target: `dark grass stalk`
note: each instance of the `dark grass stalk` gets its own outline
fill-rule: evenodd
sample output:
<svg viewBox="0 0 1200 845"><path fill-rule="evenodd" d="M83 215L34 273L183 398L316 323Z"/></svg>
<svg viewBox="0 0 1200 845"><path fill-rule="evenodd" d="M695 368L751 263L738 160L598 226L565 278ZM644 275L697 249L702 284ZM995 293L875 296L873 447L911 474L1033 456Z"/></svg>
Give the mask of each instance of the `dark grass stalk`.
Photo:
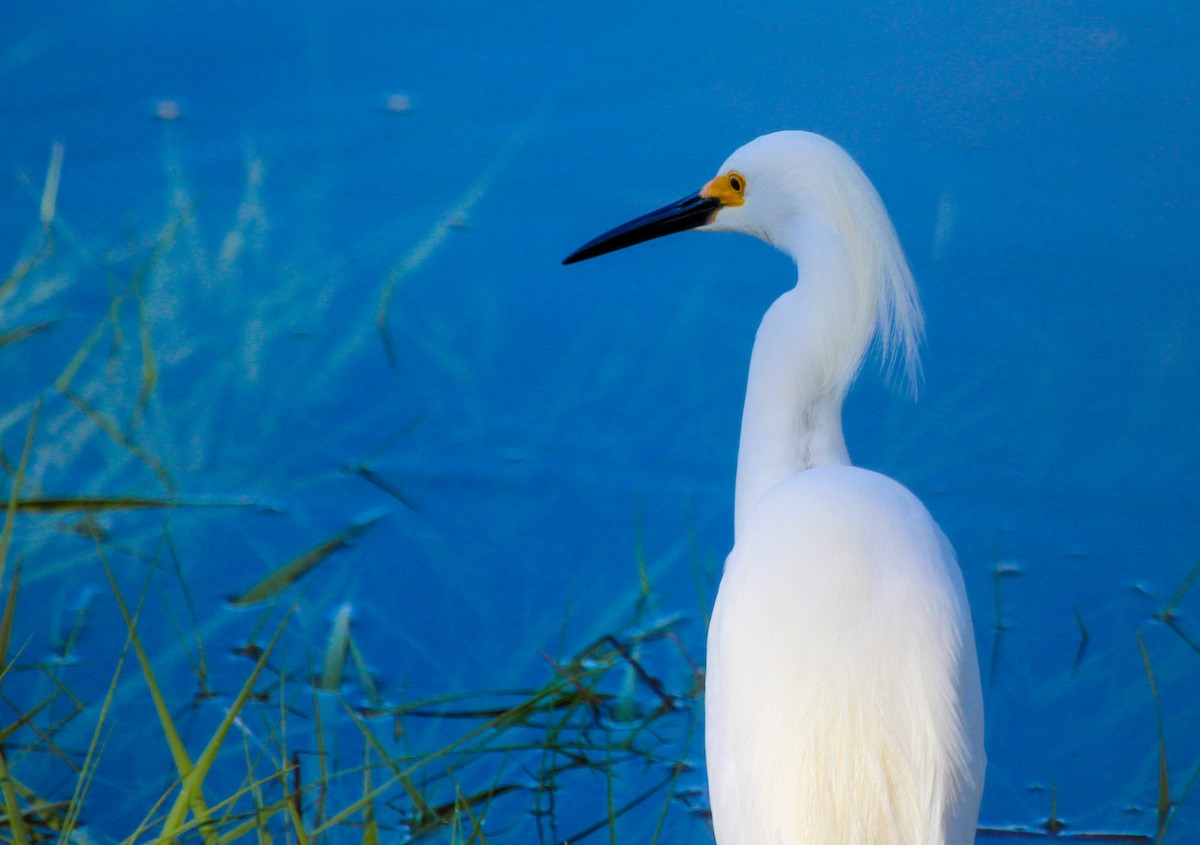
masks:
<svg viewBox="0 0 1200 845"><path fill-rule="evenodd" d="M1168 628L1174 632L1185 644L1200 655L1200 644L1190 637L1179 625L1177 618L1171 618L1165 622Z"/></svg>
<svg viewBox="0 0 1200 845"><path fill-rule="evenodd" d="M1200 577L1200 561L1198 561L1159 613L1157 618L1165 622L1173 622L1175 618L1175 609Z"/></svg>
<svg viewBox="0 0 1200 845"><path fill-rule="evenodd" d="M164 498L84 496L48 497L39 496L18 499L15 510L23 513L56 514L81 512L87 514L101 512L187 508L196 509L263 508L261 503L250 501Z"/></svg>

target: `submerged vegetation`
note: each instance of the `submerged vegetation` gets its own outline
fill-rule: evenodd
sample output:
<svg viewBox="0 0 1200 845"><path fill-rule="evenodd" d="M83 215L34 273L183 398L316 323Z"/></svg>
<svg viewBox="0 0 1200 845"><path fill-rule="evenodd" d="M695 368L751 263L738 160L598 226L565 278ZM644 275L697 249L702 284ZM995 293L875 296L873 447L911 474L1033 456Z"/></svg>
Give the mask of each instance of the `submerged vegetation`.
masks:
<svg viewBox="0 0 1200 845"><path fill-rule="evenodd" d="M381 671L390 656L362 638L350 570L385 524L420 510L403 483L364 459L347 458L373 431L389 431L386 449L404 441L417 415L396 426L368 408L356 414L354 444L328 443L327 466L307 467L304 454L269 468L252 460L261 444L308 423L308 409L293 409L296 383L326 384L344 375L351 348L332 342L315 351L303 345L314 321L290 307L295 291L264 293L253 312L229 319L246 276L263 263L262 163L252 157L235 219L211 249L170 151L170 212L154 236L111 243L74 231L56 212L65 151L55 146L46 178L29 186L39 214L34 233L0 287L0 354L7 385L0 413L0 454L5 510L0 545L0 842L273 842L626 843L706 841L708 827L699 728L704 676L692 654L701 626L679 615L662 618L638 525L628 603L597 636L576 637L565 619L556 652L534 655L520 685L487 691L460 676L449 692ZM1067 840L1168 842L1200 769L1170 755L1152 644L1136 633L1156 717L1157 765L1153 834L1076 834L1059 816L1058 788L1050 788L1045 821L985 831L980 840L1038 836ZM418 259L399 259L357 321L387 369L401 366L404 347L388 317L400 281ZM274 497L289 483L313 486L315 474L326 484L365 483L397 509L344 514ZM1197 566L1152 622L1200 654L1179 609L1200 572ZM1009 620L1002 617L1003 566L994 563L995 639L993 676ZM711 575L693 548L699 621L711 601ZM232 413L259 424L247 443L217 436ZM1084 662L1092 639L1079 608L1071 608L1080 639L1072 673ZM453 227L443 220L414 253L424 257ZM187 324L229 326L219 337L198 335L182 325ZM282 384L263 375L272 360L288 360ZM80 278L108 285L100 294L77 291ZM311 300L336 296L314 283ZM392 648L420 647L397 637ZM284 483L259 484L264 473Z"/></svg>
<svg viewBox="0 0 1200 845"><path fill-rule="evenodd" d="M579 649L543 655L542 683L505 690L469 689L417 698L394 692L376 667L386 655L371 654L357 637L353 601L341 601L327 629L301 621L316 592L328 606L331 579L315 574L354 558L357 543L390 513L370 511L261 572L227 564L220 539L231 521L269 520L284 507L257 495L194 495L189 471L207 464L205 435L221 422L216 403L248 388L205 368L211 394L197 405L160 399L164 372L208 364L214 351L177 324L163 325L163 309L206 308L222 298L217 282L234 280L263 221L257 197L261 166L251 161L246 194L215 258L204 247L191 201L176 182L169 219L152 240L100 248L55 219L64 150L56 145L39 207L40 225L24 256L0 285L0 344L11 380L0 422L6 507L0 544L3 613L0 619L0 840L12 842L396 842L428 837L454 843L615 841L656 841L677 817L705 826L695 763L701 676L669 622L653 621L647 592L635 598L626 625ZM75 278L107 274L109 302L66 355L62 297ZM342 474L365 480L407 510L415 510L400 485L358 461ZM260 344L263 316L248 320L239 345ZM262 414L279 396L248 400ZM56 346L31 346L53 334ZM247 352L237 366L262 360Z"/></svg>

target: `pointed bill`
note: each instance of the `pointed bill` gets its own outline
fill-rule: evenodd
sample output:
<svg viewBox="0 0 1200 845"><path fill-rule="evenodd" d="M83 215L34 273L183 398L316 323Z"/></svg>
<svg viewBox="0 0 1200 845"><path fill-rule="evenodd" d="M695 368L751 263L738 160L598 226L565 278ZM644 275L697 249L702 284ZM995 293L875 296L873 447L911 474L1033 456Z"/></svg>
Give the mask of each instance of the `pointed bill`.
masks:
<svg viewBox="0 0 1200 845"><path fill-rule="evenodd" d="M719 198L696 193L619 226L586 243L563 260L564 265L578 262L656 238L699 227L710 223L722 204Z"/></svg>

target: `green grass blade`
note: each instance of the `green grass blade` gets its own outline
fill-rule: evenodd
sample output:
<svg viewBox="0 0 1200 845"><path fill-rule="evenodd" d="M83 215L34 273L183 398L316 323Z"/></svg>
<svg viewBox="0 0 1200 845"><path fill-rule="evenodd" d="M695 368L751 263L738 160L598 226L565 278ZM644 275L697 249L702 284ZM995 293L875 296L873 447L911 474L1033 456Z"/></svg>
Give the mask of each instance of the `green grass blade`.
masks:
<svg viewBox="0 0 1200 845"><path fill-rule="evenodd" d="M57 695L53 693L31 709L22 713L18 719L0 729L0 747L11 736L25 726L31 723L38 714L57 699Z"/></svg>
<svg viewBox="0 0 1200 845"><path fill-rule="evenodd" d="M367 801L362 808L363 830L362 845L379 845L379 834L378 827L375 817L374 801ZM364 752L363 792L368 795L372 789L371 776L372 769L371 760L370 745L366 745Z"/></svg>
<svg viewBox="0 0 1200 845"><path fill-rule="evenodd" d="M9 829L14 845L30 845L31 841L13 783L8 768L4 752L0 748L0 794L2 794L9 823Z"/></svg>
<svg viewBox="0 0 1200 845"><path fill-rule="evenodd" d="M286 803L290 819L299 845L310 845L310 839L308 834L305 829L303 820L297 807L294 801L288 800Z"/></svg>
<svg viewBox="0 0 1200 845"><path fill-rule="evenodd" d="M673 770L673 776L667 789L663 807L649 845L658 845L659 839L666 822L669 811L675 798L679 777L687 768L687 754L697 727L696 723L693 723L684 742L682 755L675 763Z"/></svg>
<svg viewBox="0 0 1200 845"><path fill-rule="evenodd" d="M418 819L428 819L432 813L430 806L411 778L390 756L369 727L351 707L343 701L343 707L362 734L369 750L373 748L393 773L393 780L399 783L406 793L413 807L413 811ZM367 787L363 794L370 794L371 790Z"/></svg>
<svg viewBox="0 0 1200 845"><path fill-rule="evenodd" d="M201 797L200 789L211 768L226 737L249 697L270 655L283 633L290 618L290 613L281 623L269 644L263 651L235 699L227 709L225 716L196 761L184 777L179 794L162 827L162 838L173 843L188 809Z"/></svg>
<svg viewBox="0 0 1200 845"><path fill-rule="evenodd" d="M641 501L639 497L635 514L635 559L637 567L639 583L639 597L637 605L638 610L637 617L640 621L641 614L647 607L653 592L645 549L643 521Z"/></svg>
<svg viewBox="0 0 1200 845"><path fill-rule="evenodd" d="M1156 806L1158 819L1157 830L1160 834L1165 829L1165 825L1171 806L1168 769L1165 746L1165 735L1160 701L1148 651L1140 631L1135 631L1141 655L1145 666L1154 704L1157 725L1159 762L1159 777L1157 802Z"/></svg>
<svg viewBox="0 0 1200 845"><path fill-rule="evenodd" d="M135 271L126 289L114 297L111 310L98 324L55 380L54 388L66 396L72 382L80 369L92 352L110 323L115 329L119 329L119 311L125 300L136 289L174 244L184 223L185 215L181 213L167 225L157 239L151 253Z"/></svg>
<svg viewBox="0 0 1200 845"><path fill-rule="evenodd" d="M50 238L43 238L40 246L33 254L19 261L0 285L0 303L3 303L13 296L21 282L28 276L31 271L47 259L54 252L54 240Z"/></svg>
<svg viewBox="0 0 1200 845"><path fill-rule="evenodd" d="M0 683L7 673L8 653L10 647L17 595L19 591L20 568L18 564L14 569L13 577L6 598L3 614L0 618L0 667L4 667L0 672Z"/></svg>
<svg viewBox="0 0 1200 845"><path fill-rule="evenodd" d="M352 634L348 640L350 654L356 669L360 683L363 687L369 703L374 707L378 707L382 701L378 689L367 664Z"/></svg>
<svg viewBox="0 0 1200 845"><path fill-rule="evenodd" d="M214 845L218 845L228 839L229 833L226 827L234 817L235 805L248 795L260 793L262 787L275 782L283 785L291 771L289 766L261 778L254 779L248 774L243 786L230 795L210 806L210 818L204 819L194 817L180 826L176 832L177 837L188 837L198 829ZM260 809L262 813L257 821L261 822L283 809L281 802ZM160 836L153 840L158 843L165 841ZM150 828L144 826L138 833L144 832ZM217 813L221 813L220 820L215 820Z"/></svg>
<svg viewBox="0 0 1200 845"><path fill-rule="evenodd" d="M0 348L16 343L47 329L56 323L56 320L48 320L16 327L4 332L0 332Z"/></svg>
<svg viewBox="0 0 1200 845"><path fill-rule="evenodd" d="M184 744L171 716L164 696L159 686L148 657L136 630L136 622L129 612L106 555L98 537L93 537L117 604L125 624L157 714L163 734L167 741L179 778L186 778L194 769ZM196 794L194 811L199 815L208 816L202 795ZM150 578L154 571L152 567L148 572L144 593L149 588Z"/></svg>
<svg viewBox="0 0 1200 845"><path fill-rule="evenodd" d="M1187 797L1200 776L1200 765L1197 765L1190 776L1178 798L1175 811L1166 820L1159 830L1155 840L1156 845L1161 845L1165 840L1167 832L1178 814L1180 808L1185 806Z"/></svg>
<svg viewBox="0 0 1200 845"><path fill-rule="evenodd" d="M610 845L616 845L617 841L616 822L616 810L614 792L614 779L612 765L612 747L611 738L606 730L604 777L606 785L606 819L609 835Z"/></svg>
<svg viewBox="0 0 1200 845"><path fill-rule="evenodd" d="M319 785L318 794L314 810L314 824L319 827L324 817L326 797L330 780L330 776L328 763L329 757L326 745L321 703L314 685L311 689L315 739L319 773L318 781ZM300 816L300 801L297 795L297 815Z"/></svg>
<svg viewBox="0 0 1200 845"><path fill-rule="evenodd" d="M142 362L142 378L136 405L137 414L141 414L147 406L158 380L158 371L150 331L150 322L147 312L146 304L139 284L133 288L136 306Z"/></svg>
<svg viewBox="0 0 1200 845"><path fill-rule="evenodd" d="M105 315L76 351L72 358L60 373L54 384L56 390L63 392L67 391L78 372L104 334L107 327L112 319L111 315ZM125 295L123 294L114 299L113 306L115 310L124 299Z"/></svg>
<svg viewBox="0 0 1200 845"><path fill-rule="evenodd" d="M49 228L54 221L57 198L65 150L63 142L54 142L52 146L51 155L39 208L40 221L43 227Z"/></svg>
<svg viewBox="0 0 1200 845"><path fill-rule="evenodd" d="M4 580L4 574L11 538L15 523L17 504L24 478L41 408L40 398L35 405L31 416L21 456L17 470L14 476L6 509L5 519L3 527L0 531L0 585Z"/></svg>
<svg viewBox="0 0 1200 845"><path fill-rule="evenodd" d="M327 645L322 674L319 683L319 688L325 692L336 693L341 687L344 673L346 657L349 649L351 614L352 609L350 603L344 603L338 610L335 616Z"/></svg>
<svg viewBox="0 0 1200 845"><path fill-rule="evenodd" d="M351 541L378 522L383 517L377 516L352 525L279 567L242 594L229 600L233 607L246 607L275 597L316 567L334 552L344 547Z"/></svg>
<svg viewBox="0 0 1200 845"><path fill-rule="evenodd" d="M133 643L132 633L136 627L148 591L143 591L141 598L132 618L132 627L128 631L107 691L99 710L97 721L77 779L74 793L68 805L68 811L60 836L60 842L71 842L73 830L83 809L84 800L97 770L100 757L101 738L130 648Z"/></svg>
<svg viewBox="0 0 1200 845"><path fill-rule="evenodd" d="M365 803L383 795L404 777L408 777L465 745L472 740L490 732L520 723L523 718L536 711L543 702L555 699L564 689L578 685L580 680L603 672L601 668L588 670L570 678L547 686L526 700L435 751L425 755L418 761L401 770L383 783L324 821L311 834L317 836L345 821L360 810Z"/></svg>
<svg viewBox="0 0 1200 845"><path fill-rule="evenodd" d="M168 491L174 491L175 485L165 465L155 456L139 446L120 430L119 426L94 407L81 396L65 388L61 393L69 400L95 425L116 443L144 464L156 474Z"/></svg>
<svg viewBox="0 0 1200 845"><path fill-rule="evenodd" d="M263 794L260 784L252 780L238 796L248 791L251 798L253 807L252 818L254 822L254 829L259 845L269 845L270 841L269 832L263 823L266 818L263 814ZM249 777L256 769L256 762L250 751L249 737L243 732L242 739L242 746L245 766ZM222 820L220 827L224 830L224 825L233 809L233 805L231 804Z"/></svg>
<svg viewBox="0 0 1200 845"><path fill-rule="evenodd" d="M253 817L223 832L216 841L216 845L231 845L242 840L246 836L252 832L258 832L260 842L267 843L272 842L269 833L262 826L264 820L286 809L290 801L285 798L268 805L257 807Z"/></svg>
<svg viewBox="0 0 1200 845"><path fill-rule="evenodd" d="M511 134L459 201L445 212L421 241L393 265L382 289L376 313L375 324L388 359L393 369L398 367L398 358L392 342L389 324L392 300L400 284L423 265L447 240L453 229L468 217L473 207L490 189L497 176L510 165L520 148L525 144L533 126L542 119L543 108L538 107Z"/></svg>
<svg viewBox="0 0 1200 845"><path fill-rule="evenodd" d="M463 793L459 784L451 772L455 793L455 801L453 809L453 817L456 824L460 822L464 813L471 825L471 829L465 845L470 845L477 842L481 845L488 845L488 842L482 831L482 819L474 814L473 805L480 800L479 796L468 797ZM489 800L492 793L488 792L486 796Z"/></svg>
<svg viewBox="0 0 1200 845"><path fill-rule="evenodd" d="M246 796L253 794L264 786L274 781L282 782L291 769L284 769L259 779L250 781L236 792L209 808L213 814L222 810L224 814L219 824L210 819L204 820L194 818L181 825L176 832L176 838L189 836L198 829L209 838L212 845L222 845L237 839L267 819L285 809L284 804L287 799L281 799L273 804L259 807L258 816L227 830L224 826L231 821L235 804ZM138 838L150 828L144 825L138 830L136 835L125 840L124 845L133 845L144 840ZM157 845L168 841L160 837L155 837L151 841ZM212 829L218 826L222 829L219 835Z"/></svg>

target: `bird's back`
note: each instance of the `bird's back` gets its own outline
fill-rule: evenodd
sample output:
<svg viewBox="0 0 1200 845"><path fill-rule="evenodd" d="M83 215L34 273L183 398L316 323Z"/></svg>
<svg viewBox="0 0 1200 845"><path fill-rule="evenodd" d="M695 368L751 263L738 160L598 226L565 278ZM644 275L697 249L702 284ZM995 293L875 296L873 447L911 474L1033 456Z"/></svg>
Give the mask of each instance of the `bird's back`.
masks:
<svg viewBox="0 0 1200 845"><path fill-rule="evenodd" d="M954 552L921 503L901 485L875 473L846 465L804 470L773 488L755 505L726 564L709 632L706 744L714 824L719 845L941 845L973 842L984 768L981 692L968 606Z"/></svg>

